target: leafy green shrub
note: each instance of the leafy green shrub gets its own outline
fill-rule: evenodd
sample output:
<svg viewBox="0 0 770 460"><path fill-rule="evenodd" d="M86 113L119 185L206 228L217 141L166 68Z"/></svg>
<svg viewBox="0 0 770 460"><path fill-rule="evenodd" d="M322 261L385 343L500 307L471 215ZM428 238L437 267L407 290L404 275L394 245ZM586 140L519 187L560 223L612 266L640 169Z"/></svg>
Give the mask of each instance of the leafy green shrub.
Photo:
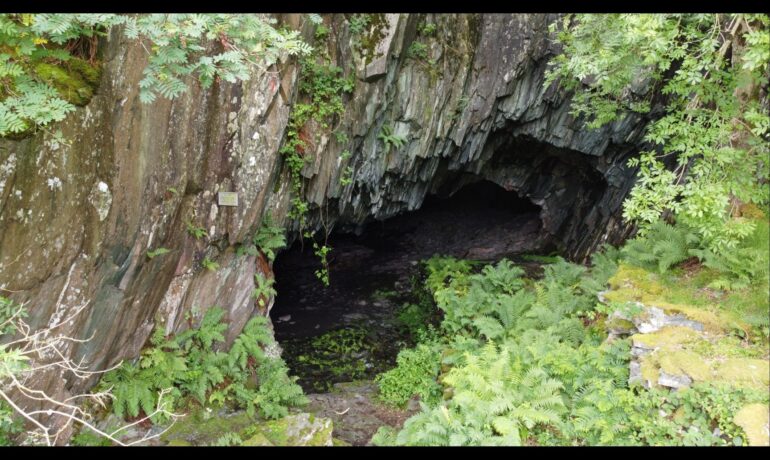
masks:
<svg viewBox="0 0 770 460"><path fill-rule="evenodd" d="M471 272L473 265L470 261L449 257L437 256L433 256L424 263L427 274L426 283L427 288L432 294L452 284L454 284L459 290L467 277Z"/></svg>
<svg viewBox="0 0 770 460"><path fill-rule="evenodd" d="M206 232L205 228L196 226L196 225L189 221L186 224L186 229L188 233L196 239L200 239L206 237L208 237L208 233Z"/></svg>
<svg viewBox="0 0 770 460"><path fill-rule="evenodd" d="M419 26L418 27L418 33L423 36L431 36L435 34L437 30L437 25L433 23L424 23Z"/></svg>
<svg viewBox="0 0 770 460"><path fill-rule="evenodd" d="M397 358L397 366L393 369L377 376L376 381L379 387L380 399L387 404L403 408L414 395L419 395L421 401L429 405L433 405L439 401L442 393L441 389L436 380L439 370L440 354L435 347L425 344L419 344L415 349L405 349L400 351Z"/></svg>
<svg viewBox="0 0 770 460"><path fill-rule="evenodd" d="M15 317L26 318L28 314L26 310L19 305L14 303L12 300L2 296L0 296L0 336L14 333L16 329L14 324L10 320Z"/></svg>
<svg viewBox="0 0 770 460"><path fill-rule="evenodd" d="M9 405L4 400L0 402L0 447L13 445L13 438L18 434L24 431L22 420L18 417ZM0 363L5 363L1 359Z"/></svg>
<svg viewBox="0 0 770 460"><path fill-rule="evenodd" d="M507 335L516 334L531 328L557 327L579 342L581 328L576 326L576 314L593 310L596 303L596 293L603 288L608 275L606 268L612 265L609 261L600 263L606 272L597 271L596 276L589 273L585 267L567 263L562 258L544 268L544 279L535 285L533 289L524 289L523 270L504 259L494 266L486 266L481 273L468 275L469 265L444 259L433 259L429 264L428 286L436 288L434 294L438 307L445 312L441 327L450 334L469 334L474 337L482 336L488 340L497 340ZM596 277L605 279L597 282Z"/></svg>
<svg viewBox="0 0 770 460"><path fill-rule="evenodd" d="M428 54L428 48L426 44L415 41L411 44L407 50L407 57L413 59L419 60L423 60L427 59Z"/></svg>
<svg viewBox="0 0 770 460"><path fill-rule="evenodd" d="M261 251L270 262L274 262L276 254L275 250L286 247L286 242L283 229L273 225L271 216L268 213L263 219L260 228L255 234L252 240L252 244L244 244L238 247L236 254L240 256L247 254L255 256Z"/></svg>
<svg viewBox="0 0 770 460"><path fill-rule="evenodd" d="M152 259L160 255L163 255L170 252L170 250L166 248L162 247L160 247L154 250L148 250L146 254L149 259Z"/></svg>
<svg viewBox="0 0 770 460"><path fill-rule="evenodd" d="M214 442L209 444L209 446L219 447L226 446L240 446L243 442L240 435L237 433L229 432L217 438Z"/></svg>
<svg viewBox="0 0 770 460"><path fill-rule="evenodd" d="M708 286L717 289L731 290L744 288L753 282L766 283L770 274L770 226L766 219L757 219L753 221L753 231L733 247L716 252L708 248L689 227L679 224L673 226L660 221L653 224L645 234L627 242L621 251L625 259L634 265L664 273L673 266L692 257L697 257L706 266L715 270L719 273L716 279Z"/></svg>
<svg viewBox="0 0 770 460"><path fill-rule="evenodd" d="M328 128L335 118L344 113L343 95L352 93L355 87L355 76L351 73L348 77L344 77L342 68L333 65L328 55L308 56L300 61L301 67L299 86L302 101L294 104L289 118L286 139L279 151L283 156L290 174L293 196L289 218L299 220L301 230L304 226L304 219L309 207L308 203L302 199L302 189L303 181L302 170L310 157L304 154L309 147L310 137L304 129L307 122L313 119L324 128Z"/></svg>
<svg viewBox="0 0 770 460"><path fill-rule="evenodd" d="M211 271L215 271L219 269L220 265L216 262L212 260L208 257L205 257L201 262L201 266L205 269Z"/></svg>
<svg viewBox="0 0 770 460"><path fill-rule="evenodd" d="M251 296L256 299L261 308L265 308L267 300L278 294L274 287L275 281L274 277L268 278L259 273L255 273L254 277L255 281L255 287L252 292Z"/></svg>
<svg viewBox="0 0 770 460"><path fill-rule="evenodd" d="M397 318L401 326L414 338L419 332L425 330L431 322L435 309L432 304L427 305L408 303L401 306Z"/></svg>
<svg viewBox="0 0 770 460"><path fill-rule="evenodd" d="M350 32L354 35L362 33L367 26L371 23L372 19L372 15L368 14L352 14L348 19L348 23Z"/></svg>
<svg viewBox="0 0 770 460"><path fill-rule="evenodd" d="M71 439L71 445L76 446L111 446L112 444L108 439L102 436L97 434L86 428L83 429Z"/></svg>

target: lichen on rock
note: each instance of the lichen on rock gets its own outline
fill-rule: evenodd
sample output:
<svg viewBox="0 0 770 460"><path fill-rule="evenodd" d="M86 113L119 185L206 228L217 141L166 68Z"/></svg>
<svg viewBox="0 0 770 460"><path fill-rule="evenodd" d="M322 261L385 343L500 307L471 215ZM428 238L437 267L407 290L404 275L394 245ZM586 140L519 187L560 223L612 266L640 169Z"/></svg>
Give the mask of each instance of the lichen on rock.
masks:
<svg viewBox="0 0 770 460"><path fill-rule="evenodd" d="M95 209L99 219L99 221L104 221L108 215L112 204L112 195L107 184L101 181L94 185L94 186L88 199Z"/></svg>

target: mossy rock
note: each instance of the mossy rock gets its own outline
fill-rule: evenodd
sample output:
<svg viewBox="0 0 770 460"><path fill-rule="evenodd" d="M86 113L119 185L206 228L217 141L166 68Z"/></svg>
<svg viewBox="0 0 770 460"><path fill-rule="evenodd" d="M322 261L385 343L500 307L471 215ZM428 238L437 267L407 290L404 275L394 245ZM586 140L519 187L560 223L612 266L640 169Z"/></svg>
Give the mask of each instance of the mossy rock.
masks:
<svg viewBox="0 0 770 460"><path fill-rule="evenodd" d="M698 307L689 305L675 304L664 302L654 302L651 306L657 307L663 310L668 315L682 315L691 320L703 324L704 329L712 333L723 333L728 332L735 322L724 315L707 310L702 307Z"/></svg>
<svg viewBox="0 0 770 460"><path fill-rule="evenodd" d="M642 378L647 386L656 387L660 374L659 369L657 363L652 357L646 357L646 359L643 359L641 363L641 372Z"/></svg>
<svg viewBox="0 0 770 460"><path fill-rule="evenodd" d="M733 358L720 363L715 370L715 380L723 381L735 386L752 387L760 389L766 389L770 383L770 364L767 360L744 358Z"/></svg>
<svg viewBox="0 0 770 460"><path fill-rule="evenodd" d="M179 420L167 431L161 437L161 441L171 444L173 442L186 442L193 445L203 445L214 442L224 434L229 433L237 433L256 423L258 419L251 417L246 412L241 412L226 416L210 414L204 409L200 409Z"/></svg>
<svg viewBox="0 0 770 460"><path fill-rule="evenodd" d="M58 91L62 98L77 106L84 106L90 101L101 78L101 71L97 66L93 66L78 58L73 58L64 63L60 64L39 63L33 67L38 78L52 86Z"/></svg>
<svg viewBox="0 0 770 460"><path fill-rule="evenodd" d="M169 441L167 445L167 446L174 447L182 447L190 446L194 445L190 442L185 440L179 439L174 439L170 441Z"/></svg>
<svg viewBox="0 0 770 460"><path fill-rule="evenodd" d="M693 350L702 348L697 346L681 348L679 343L670 343L649 354L642 356L640 364L642 376L649 386L657 387L662 373L670 377L686 377L693 382L723 382L733 386L766 389L770 383L770 368L767 360L746 358L732 358L726 359L721 356L708 356ZM708 341L703 340L696 343L700 344Z"/></svg>
<svg viewBox="0 0 770 460"><path fill-rule="evenodd" d="M335 446L345 446L343 447L351 446L351 444L341 439L337 438L332 438L332 445Z"/></svg>
<svg viewBox="0 0 770 460"><path fill-rule="evenodd" d="M719 336L709 341L705 340L696 343L690 348L695 352L702 356L725 358L766 358L767 354L767 348L760 346L748 345L736 336Z"/></svg>
<svg viewBox="0 0 770 460"><path fill-rule="evenodd" d="M745 203L741 205L739 209L741 216L750 219L755 219L759 220L766 219L767 217L764 211L754 204L750 203Z"/></svg>
<svg viewBox="0 0 770 460"><path fill-rule="evenodd" d="M643 269L625 264L620 264L615 274L608 280L611 290L605 294L606 300L619 302L638 301L645 303L650 300L659 299L664 292L664 288L660 283L658 276Z"/></svg>
<svg viewBox="0 0 770 460"><path fill-rule="evenodd" d="M746 434L748 439L749 446L770 446L770 408L767 404L755 403L744 406L738 411L734 418L734 423L742 428Z"/></svg>
<svg viewBox="0 0 770 460"><path fill-rule="evenodd" d="M259 430L272 445L281 446L332 446L332 437L333 425L331 419L316 417L312 414L302 413L301 414L291 415L278 420L268 421L257 426Z"/></svg>
<svg viewBox="0 0 770 460"><path fill-rule="evenodd" d="M729 313L719 309L718 305L708 301L704 302L699 298L702 294L696 287L685 282L680 286L670 286L671 281L664 282L660 275L648 271L642 268L621 264L615 274L608 280L611 289L603 294L605 301L618 303L637 302L641 303L646 307L658 307L668 316L679 315L683 316L687 319L702 324L705 330L713 334L723 334L735 329L747 330L748 326L741 322L736 321ZM693 305L686 301L682 302L683 294L697 300L698 305Z"/></svg>
<svg viewBox="0 0 770 460"><path fill-rule="evenodd" d="M703 340L700 334L690 328L678 326L667 326L653 333L641 334L636 334L631 337L632 342L635 346L647 349L672 348L674 349L683 347L688 344Z"/></svg>
<svg viewBox="0 0 770 460"><path fill-rule="evenodd" d="M241 444L244 446L274 446L274 444L269 440L265 434L259 431Z"/></svg>
<svg viewBox="0 0 770 460"><path fill-rule="evenodd" d="M100 82L102 73L100 63L90 64L85 60L73 57L69 60L65 64L70 71L78 73L80 77L92 86L97 86Z"/></svg>
<svg viewBox="0 0 770 460"><path fill-rule="evenodd" d="M629 334L637 329L636 328L633 322L627 319L615 316L607 319L604 325L607 330L613 332L617 334Z"/></svg>
<svg viewBox="0 0 770 460"><path fill-rule="evenodd" d="M680 350L662 354L659 358L658 362L661 370L667 374L676 375L685 375L689 377L694 381L703 381L710 380L712 376L712 372L708 362L704 358L693 352L685 350Z"/></svg>

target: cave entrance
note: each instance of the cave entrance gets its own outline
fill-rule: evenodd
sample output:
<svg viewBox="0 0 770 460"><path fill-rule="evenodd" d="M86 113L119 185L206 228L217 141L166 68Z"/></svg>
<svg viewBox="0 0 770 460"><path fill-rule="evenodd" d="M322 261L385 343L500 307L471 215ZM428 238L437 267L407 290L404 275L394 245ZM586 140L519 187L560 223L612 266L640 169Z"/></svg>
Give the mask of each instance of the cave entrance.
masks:
<svg viewBox="0 0 770 460"><path fill-rule="evenodd" d="M410 337L399 317L403 304L412 302L413 284L419 283L419 262L436 254L488 261L541 250L546 243L541 231L540 208L529 201L488 181L481 181L467 185L448 197L429 195L420 209L382 221L370 222L358 233L332 233L326 243L333 248L329 257L330 286L324 287L314 272L320 268L319 259L313 253L312 241L297 242L277 257L274 267L278 295L270 314L274 325L276 338L284 350L283 356L299 383L307 393L328 391L334 383L370 378L378 373L393 367L398 350L409 345Z"/></svg>

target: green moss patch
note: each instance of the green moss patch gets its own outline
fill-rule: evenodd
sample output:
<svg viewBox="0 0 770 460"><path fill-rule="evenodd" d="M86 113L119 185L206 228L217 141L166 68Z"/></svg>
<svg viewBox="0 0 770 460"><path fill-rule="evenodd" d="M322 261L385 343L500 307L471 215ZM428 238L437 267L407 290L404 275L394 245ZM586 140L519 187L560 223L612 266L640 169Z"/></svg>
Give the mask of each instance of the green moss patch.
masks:
<svg viewBox="0 0 770 460"><path fill-rule="evenodd" d="M733 385L767 389L770 382L770 363L765 360L745 358L734 358L723 362L716 366L715 373L715 379L729 383Z"/></svg>
<svg viewBox="0 0 770 460"><path fill-rule="evenodd" d="M314 416L313 414L303 413L292 415L276 420L265 421L241 412L227 416L211 415L204 409L194 412L176 423L161 436L161 440L168 445L181 446L191 446L211 445L223 436L230 433L237 434L243 441L243 446L298 446L302 445L321 446L330 445L333 426L331 420Z"/></svg>
<svg viewBox="0 0 770 460"><path fill-rule="evenodd" d="M767 388L770 383L770 368L767 360L741 357L727 358L718 354L709 354L721 350L720 344L715 345L706 339L698 338L696 333L686 333L687 328L676 328L670 327L653 334L637 335L633 337L638 343L645 339L644 348L654 348L654 351L640 358L642 377L655 387L661 372L675 376L687 376L694 382L722 382L738 387Z"/></svg>
<svg viewBox="0 0 770 460"><path fill-rule="evenodd" d="M243 445L262 446L266 445L285 446L327 446L332 444L333 423L328 419L316 417L312 414L302 413L303 414L292 415L278 420L270 421L255 425L245 432L249 437Z"/></svg>
<svg viewBox="0 0 770 460"><path fill-rule="evenodd" d="M685 350L680 350L660 355L658 362L661 370L668 374L675 375L686 375L694 381L705 381L711 379L712 373L709 364L700 356L693 352Z"/></svg>
<svg viewBox="0 0 770 460"><path fill-rule="evenodd" d="M742 428L745 432L747 436L749 445L754 446L766 446L770 445L770 407L766 404L755 403L744 406L734 417L734 423Z"/></svg>
<svg viewBox="0 0 770 460"><path fill-rule="evenodd" d="M256 433L252 436L243 442L242 446L274 446L274 444L269 440L265 434L260 431Z"/></svg>
<svg viewBox="0 0 770 460"><path fill-rule="evenodd" d="M701 323L708 332L715 334L725 333L735 329L746 329L746 325L736 319L734 314L719 305L718 299L708 297L708 292L699 287L700 282L695 282L693 278L684 279L680 277L668 277L647 271L642 268L621 264L616 273L609 281L611 289L604 294L607 301L616 303L639 302L648 307L654 306L660 308L668 315L682 315L691 320ZM702 270L697 273L705 273L709 270Z"/></svg>
<svg viewBox="0 0 770 460"><path fill-rule="evenodd" d="M218 438L227 433L237 433L258 422L257 418L248 416L245 412L237 413L231 416L219 416L209 413L204 409L200 409L179 420L167 431L161 437L161 441L176 445L203 445L215 442Z"/></svg>
<svg viewBox="0 0 770 460"><path fill-rule="evenodd" d="M92 66L82 59L72 58L66 62L61 64L40 63L34 66L34 70L38 78L55 88L60 94L62 98L75 105L80 106L86 105L92 97L101 77L101 69L97 66Z"/></svg>
<svg viewBox="0 0 770 460"><path fill-rule="evenodd" d="M616 273L608 281L612 291L606 293L607 300L621 302L638 301L642 302L659 299L663 292L663 288L659 281L658 276L643 269L625 264L620 264Z"/></svg>
<svg viewBox="0 0 770 460"><path fill-rule="evenodd" d="M665 348L670 349L684 346L687 344L702 340L701 336L694 330L686 327L676 326L668 326L653 333L643 334L636 334L631 337L632 343L636 346L648 349L652 349Z"/></svg>

